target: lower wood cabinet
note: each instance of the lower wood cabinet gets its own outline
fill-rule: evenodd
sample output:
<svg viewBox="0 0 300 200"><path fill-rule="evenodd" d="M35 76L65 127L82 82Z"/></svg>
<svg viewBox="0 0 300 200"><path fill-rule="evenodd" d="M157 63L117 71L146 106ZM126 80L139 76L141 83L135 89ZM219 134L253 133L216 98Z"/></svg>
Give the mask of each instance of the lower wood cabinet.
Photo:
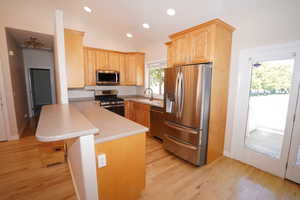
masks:
<svg viewBox="0 0 300 200"><path fill-rule="evenodd" d="M95 145L95 149L96 155L105 154L107 162L107 166L101 168L97 168L97 176L99 199L104 200L138 200L142 191L145 187L145 164L146 166L145 157L145 133L139 134L123 138L107 142L101 143Z"/></svg>
<svg viewBox="0 0 300 200"><path fill-rule="evenodd" d="M133 101L125 101L125 117L140 124L149 128L150 128L150 105L137 102Z"/></svg>

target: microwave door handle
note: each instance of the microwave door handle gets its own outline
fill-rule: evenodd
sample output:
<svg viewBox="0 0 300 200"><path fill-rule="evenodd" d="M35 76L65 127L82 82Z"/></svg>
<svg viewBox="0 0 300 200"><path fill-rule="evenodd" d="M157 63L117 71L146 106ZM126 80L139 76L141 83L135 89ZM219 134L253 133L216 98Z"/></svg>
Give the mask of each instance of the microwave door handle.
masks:
<svg viewBox="0 0 300 200"><path fill-rule="evenodd" d="M116 72L115 71L116 83L118 83L118 73Z"/></svg>

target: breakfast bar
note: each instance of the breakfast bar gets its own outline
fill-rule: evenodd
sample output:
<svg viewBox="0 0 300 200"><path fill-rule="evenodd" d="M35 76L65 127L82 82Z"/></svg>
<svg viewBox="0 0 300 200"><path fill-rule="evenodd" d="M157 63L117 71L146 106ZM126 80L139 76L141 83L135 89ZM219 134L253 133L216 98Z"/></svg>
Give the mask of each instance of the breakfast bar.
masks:
<svg viewBox="0 0 300 200"><path fill-rule="evenodd" d="M50 142L64 140L66 147L66 155L72 178L75 191L77 198L82 200L113 199L137 199L145 186L145 134L149 129L109 111L101 107L93 101L82 101L68 104L62 104L48 105L43 107L37 129L36 134L37 139L42 142ZM134 176L129 173L135 171ZM50 118L52 123L48 123Z"/></svg>

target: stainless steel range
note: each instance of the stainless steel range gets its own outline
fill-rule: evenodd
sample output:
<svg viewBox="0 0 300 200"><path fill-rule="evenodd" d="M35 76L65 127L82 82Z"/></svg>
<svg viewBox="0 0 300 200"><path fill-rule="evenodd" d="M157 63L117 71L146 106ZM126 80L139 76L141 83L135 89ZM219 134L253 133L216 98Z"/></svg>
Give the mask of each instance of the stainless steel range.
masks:
<svg viewBox="0 0 300 200"><path fill-rule="evenodd" d="M124 116L124 100L121 98L117 97L118 91L116 90L95 90L95 100L98 101L99 101L100 106L109 110L122 116Z"/></svg>

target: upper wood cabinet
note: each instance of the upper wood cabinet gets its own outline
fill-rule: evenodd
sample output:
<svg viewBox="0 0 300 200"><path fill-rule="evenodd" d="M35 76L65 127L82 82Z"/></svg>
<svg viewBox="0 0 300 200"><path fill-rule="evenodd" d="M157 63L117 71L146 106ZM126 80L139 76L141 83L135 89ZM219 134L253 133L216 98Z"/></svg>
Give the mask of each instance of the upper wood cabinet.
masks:
<svg viewBox="0 0 300 200"><path fill-rule="evenodd" d="M216 19L208 22L174 34L170 36L171 42L166 43L168 50L168 65L169 67L187 64L213 62L216 54L216 43L217 37L220 32L220 28L231 32L235 29L220 20Z"/></svg>
<svg viewBox="0 0 300 200"><path fill-rule="evenodd" d="M172 53L173 64L176 65L182 65L190 62L190 39L189 35L182 35L172 40L172 47L173 55Z"/></svg>
<svg viewBox="0 0 300 200"><path fill-rule="evenodd" d="M140 86L144 85L144 63L145 55L144 53L136 52L130 53L113 51L93 48L88 47L84 47L84 61L85 83L87 85L96 85L96 70L112 70L120 72L120 85L136 85Z"/></svg>
<svg viewBox="0 0 300 200"><path fill-rule="evenodd" d="M126 79L126 83L124 84L129 85L136 85L136 78L137 80L136 73L137 69L136 68L136 58L134 54L127 54L126 57L125 66L126 68L125 73Z"/></svg>
<svg viewBox="0 0 300 200"><path fill-rule="evenodd" d="M189 35L188 33L190 40L190 56L191 56L189 61L192 63L195 63L200 62L206 60L211 60L211 56L212 52L211 52L213 44L212 37L213 31L212 33L213 28L211 27L207 27L209 28L203 28L198 30L192 31Z"/></svg>
<svg viewBox="0 0 300 200"><path fill-rule="evenodd" d="M105 51L99 50L97 50L96 53L96 70L106 70L110 69L109 66L109 53Z"/></svg>
<svg viewBox="0 0 300 200"><path fill-rule="evenodd" d="M139 54L135 54L135 57L136 61L135 59L136 64L135 62L136 74L136 85L138 86L142 86L144 85L145 65L145 55L142 53L137 53Z"/></svg>
<svg viewBox="0 0 300 200"><path fill-rule="evenodd" d="M83 46L83 39L84 33L78 31L67 29L64 30L65 44L66 66L66 68L68 80L67 85L68 83L68 88L80 88L84 87L85 84L84 79L84 67Z"/></svg>
<svg viewBox="0 0 300 200"><path fill-rule="evenodd" d="M120 53L112 52L108 52L108 66L110 70L119 71L120 71Z"/></svg>

